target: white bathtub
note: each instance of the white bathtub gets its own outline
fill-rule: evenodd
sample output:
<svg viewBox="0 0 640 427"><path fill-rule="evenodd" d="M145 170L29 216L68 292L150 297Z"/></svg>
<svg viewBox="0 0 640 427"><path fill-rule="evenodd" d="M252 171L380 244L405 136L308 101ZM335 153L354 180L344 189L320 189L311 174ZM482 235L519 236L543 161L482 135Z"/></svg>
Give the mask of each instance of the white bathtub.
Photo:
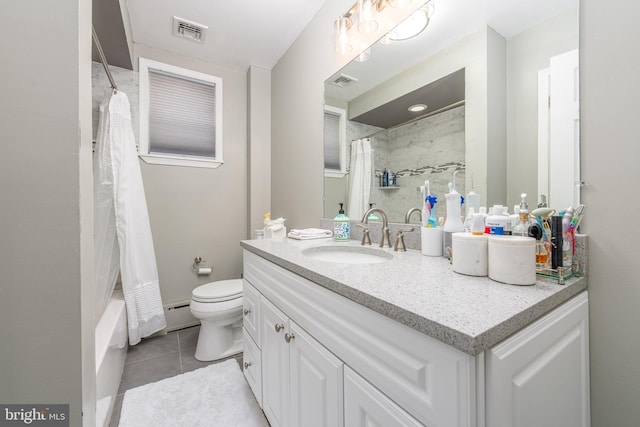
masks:
<svg viewBox="0 0 640 427"><path fill-rule="evenodd" d="M108 426L122 375L128 346L127 326L125 304L121 290L115 290L96 326L95 331L96 373L96 427Z"/></svg>

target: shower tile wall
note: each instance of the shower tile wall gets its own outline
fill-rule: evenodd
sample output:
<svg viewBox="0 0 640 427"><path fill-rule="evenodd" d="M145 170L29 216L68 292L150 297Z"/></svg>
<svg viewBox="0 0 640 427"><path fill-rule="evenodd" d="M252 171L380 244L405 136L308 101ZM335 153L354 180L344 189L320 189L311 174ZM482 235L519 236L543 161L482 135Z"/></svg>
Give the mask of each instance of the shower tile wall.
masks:
<svg viewBox="0 0 640 427"><path fill-rule="evenodd" d="M461 194L465 194L465 160L464 105L448 111L389 130L380 130L376 132L376 128L349 121L347 132L348 141L369 135L372 143L375 174L372 178L372 188L370 202L385 210L391 222L404 222L405 215L410 208L422 206L421 194L417 190L426 180L430 181L431 192L437 195L436 215L444 217L445 213L444 194L448 193L448 183L452 181L453 171L458 170L456 178L456 188ZM385 168L397 174L398 189L380 189L380 176ZM417 215L412 217L413 222L417 222Z"/></svg>

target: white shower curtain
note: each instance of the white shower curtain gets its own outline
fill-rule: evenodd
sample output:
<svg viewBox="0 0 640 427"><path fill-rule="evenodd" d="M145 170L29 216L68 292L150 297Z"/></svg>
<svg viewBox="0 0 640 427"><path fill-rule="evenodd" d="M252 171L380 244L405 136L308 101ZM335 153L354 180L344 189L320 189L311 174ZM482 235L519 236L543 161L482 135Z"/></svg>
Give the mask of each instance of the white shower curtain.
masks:
<svg viewBox="0 0 640 427"><path fill-rule="evenodd" d="M161 297L154 249L142 179L131 122L130 103L125 93L117 90L100 105L100 118L94 163L95 244L94 242L95 278L98 298L110 297L119 271L121 275L123 292L126 304L130 345L135 345L144 337L148 336L166 327L166 322Z"/></svg>
<svg viewBox="0 0 640 427"><path fill-rule="evenodd" d="M360 220L368 209L371 189L372 157L371 143L369 137L352 141L351 146L349 186L349 192L348 215L351 219Z"/></svg>

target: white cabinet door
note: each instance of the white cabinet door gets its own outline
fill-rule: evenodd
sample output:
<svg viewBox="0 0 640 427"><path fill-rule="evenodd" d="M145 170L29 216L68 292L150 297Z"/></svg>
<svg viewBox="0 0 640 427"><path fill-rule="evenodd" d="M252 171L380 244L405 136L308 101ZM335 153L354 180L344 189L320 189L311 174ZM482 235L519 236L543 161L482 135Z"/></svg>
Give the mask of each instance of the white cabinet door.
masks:
<svg viewBox="0 0 640 427"><path fill-rule="evenodd" d="M588 309L587 292L584 292L487 352L486 365L486 384L487 426L496 427L588 427L590 423L589 400Z"/></svg>
<svg viewBox="0 0 640 427"><path fill-rule="evenodd" d="M289 399L289 347L284 338L285 333L289 329L287 317L264 297L261 297L261 323L262 361L262 392L263 410L270 423L271 427L288 427Z"/></svg>
<svg viewBox="0 0 640 427"><path fill-rule="evenodd" d="M344 367L344 418L345 426L372 427L419 427L423 425L421 424L369 383L348 367Z"/></svg>
<svg viewBox="0 0 640 427"><path fill-rule="evenodd" d="M319 427L343 427L343 363L302 329L292 321L290 321L289 341L290 347L290 401L291 407L290 426Z"/></svg>
<svg viewBox="0 0 640 427"><path fill-rule="evenodd" d="M261 352L251 337L243 327L243 371L246 379L260 407L262 407L262 380L261 357Z"/></svg>

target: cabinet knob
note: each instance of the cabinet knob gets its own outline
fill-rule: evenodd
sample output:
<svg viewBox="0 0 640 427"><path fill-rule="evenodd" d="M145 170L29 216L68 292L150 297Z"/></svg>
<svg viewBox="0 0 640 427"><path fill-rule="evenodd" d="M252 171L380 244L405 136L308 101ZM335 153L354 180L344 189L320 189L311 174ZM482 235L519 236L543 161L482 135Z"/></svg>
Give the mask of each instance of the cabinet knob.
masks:
<svg viewBox="0 0 640 427"><path fill-rule="evenodd" d="M252 366L251 362L244 362L244 366L245 370Z"/></svg>
<svg viewBox="0 0 640 427"><path fill-rule="evenodd" d="M286 342L288 343L295 338L295 335L292 333L286 333L284 337Z"/></svg>
<svg viewBox="0 0 640 427"><path fill-rule="evenodd" d="M249 314L250 312L251 314L251 310L247 308L246 307L243 311L243 312L245 316Z"/></svg>
<svg viewBox="0 0 640 427"><path fill-rule="evenodd" d="M284 325L282 324L275 324L275 330L278 334L283 328L284 330Z"/></svg>

